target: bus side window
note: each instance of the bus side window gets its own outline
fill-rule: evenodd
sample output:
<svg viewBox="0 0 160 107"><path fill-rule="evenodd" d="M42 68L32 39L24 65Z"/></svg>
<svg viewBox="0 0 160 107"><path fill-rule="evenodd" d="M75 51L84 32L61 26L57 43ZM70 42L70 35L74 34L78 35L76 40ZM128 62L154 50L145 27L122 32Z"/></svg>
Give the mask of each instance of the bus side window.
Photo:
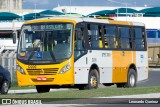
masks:
<svg viewBox="0 0 160 107"><path fill-rule="evenodd" d="M88 27L88 37L89 45L91 48L95 48L95 49L99 48L99 34L98 25L92 25L92 24L88 26L90 26L90 30Z"/></svg>
<svg viewBox="0 0 160 107"><path fill-rule="evenodd" d="M91 35L88 35L88 44L91 49L92 46L91 39Z"/></svg>
<svg viewBox="0 0 160 107"><path fill-rule="evenodd" d="M102 36L100 34L99 39L99 48L103 48Z"/></svg>
<svg viewBox="0 0 160 107"><path fill-rule="evenodd" d="M105 48L117 48L118 47L118 43L116 39L116 26L110 25L106 25L104 29L104 43L105 41L104 45L105 43Z"/></svg>
<svg viewBox="0 0 160 107"><path fill-rule="evenodd" d="M97 49L102 48L103 48L103 44L102 33L102 27L101 26L97 24L98 25L93 24L89 24L87 25L88 33L88 38L87 36L88 40L88 44L89 48Z"/></svg>
<svg viewBox="0 0 160 107"><path fill-rule="evenodd" d="M115 40L116 48L118 48L119 47L118 42L119 41Z"/></svg>
<svg viewBox="0 0 160 107"><path fill-rule="evenodd" d="M88 25L87 27L88 31L88 35L87 33L88 37L87 35L88 39L88 45L90 49L92 47L91 38L91 34L90 25Z"/></svg>
<svg viewBox="0 0 160 107"><path fill-rule="evenodd" d="M99 28L99 48L103 48L103 44L102 35L102 30L101 26L97 27Z"/></svg>
<svg viewBox="0 0 160 107"><path fill-rule="evenodd" d="M77 27L76 29L75 36L75 44L74 42L75 46L75 50L74 55L75 59L76 59L81 56L84 52L85 48L85 42L84 33L83 35L84 28Z"/></svg>
<svg viewBox="0 0 160 107"><path fill-rule="evenodd" d="M109 46L106 34L104 34L104 42L105 48L109 48Z"/></svg>
<svg viewBox="0 0 160 107"><path fill-rule="evenodd" d="M79 50L83 50L84 49L83 44L83 38L82 31L77 31L77 49Z"/></svg>
<svg viewBox="0 0 160 107"><path fill-rule="evenodd" d="M135 27L134 30L134 39L135 43L134 41L135 45L136 50L137 49L141 49L141 50L145 49L145 33L144 28L139 27Z"/></svg>
<svg viewBox="0 0 160 107"><path fill-rule="evenodd" d="M130 28L130 27L119 26L118 28L119 30L120 46L122 49L131 49L132 47L130 42L131 42Z"/></svg>

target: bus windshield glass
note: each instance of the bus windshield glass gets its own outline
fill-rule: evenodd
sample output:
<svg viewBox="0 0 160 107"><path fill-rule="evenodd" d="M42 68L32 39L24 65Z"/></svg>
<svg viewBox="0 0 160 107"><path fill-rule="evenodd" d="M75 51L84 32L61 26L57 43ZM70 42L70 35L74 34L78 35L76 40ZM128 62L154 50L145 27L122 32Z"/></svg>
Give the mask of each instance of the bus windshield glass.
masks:
<svg viewBox="0 0 160 107"><path fill-rule="evenodd" d="M69 23L39 23L41 24L36 24L24 25L22 28L21 34L19 42L18 51L18 59L27 63L59 63L67 59L71 56L72 50L72 36L73 24Z"/></svg>

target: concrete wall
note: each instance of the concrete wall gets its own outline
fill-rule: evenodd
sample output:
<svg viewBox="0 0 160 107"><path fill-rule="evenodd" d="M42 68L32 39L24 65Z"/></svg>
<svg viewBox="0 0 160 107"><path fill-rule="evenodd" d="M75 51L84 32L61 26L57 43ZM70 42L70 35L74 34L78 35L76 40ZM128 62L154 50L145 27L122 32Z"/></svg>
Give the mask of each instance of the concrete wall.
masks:
<svg viewBox="0 0 160 107"><path fill-rule="evenodd" d="M13 21L11 22L0 22L0 26L1 24L0 29L1 30L19 30L24 22L22 21ZM3 25L3 26L2 27L2 25Z"/></svg>

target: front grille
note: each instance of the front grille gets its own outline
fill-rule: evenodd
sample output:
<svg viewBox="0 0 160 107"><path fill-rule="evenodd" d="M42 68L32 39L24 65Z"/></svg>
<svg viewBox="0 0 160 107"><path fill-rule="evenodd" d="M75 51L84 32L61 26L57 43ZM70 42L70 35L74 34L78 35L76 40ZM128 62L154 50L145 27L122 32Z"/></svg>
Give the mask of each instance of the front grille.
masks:
<svg viewBox="0 0 160 107"><path fill-rule="evenodd" d="M31 75L40 75L42 72L42 70L40 69L27 69L28 74Z"/></svg>
<svg viewBox="0 0 160 107"><path fill-rule="evenodd" d="M56 75L58 71L58 68L46 68L44 69L27 69L28 74L31 75Z"/></svg>
<svg viewBox="0 0 160 107"><path fill-rule="evenodd" d="M58 68L45 68L44 70L43 68L44 74L55 75L56 75L57 71L58 73Z"/></svg>

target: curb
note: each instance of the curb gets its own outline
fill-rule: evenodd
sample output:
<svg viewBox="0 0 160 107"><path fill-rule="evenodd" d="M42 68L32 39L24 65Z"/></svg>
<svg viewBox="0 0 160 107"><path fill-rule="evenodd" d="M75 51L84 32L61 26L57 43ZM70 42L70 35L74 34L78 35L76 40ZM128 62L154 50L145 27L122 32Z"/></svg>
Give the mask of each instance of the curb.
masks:
<svg viewBox="0 0 160 107"><path fill-rule="evenodd" d="M144 94L130 95L118 96L104 97L97 97L100 98L160 98L160 93L151 93L149 94Z"/></svg>

